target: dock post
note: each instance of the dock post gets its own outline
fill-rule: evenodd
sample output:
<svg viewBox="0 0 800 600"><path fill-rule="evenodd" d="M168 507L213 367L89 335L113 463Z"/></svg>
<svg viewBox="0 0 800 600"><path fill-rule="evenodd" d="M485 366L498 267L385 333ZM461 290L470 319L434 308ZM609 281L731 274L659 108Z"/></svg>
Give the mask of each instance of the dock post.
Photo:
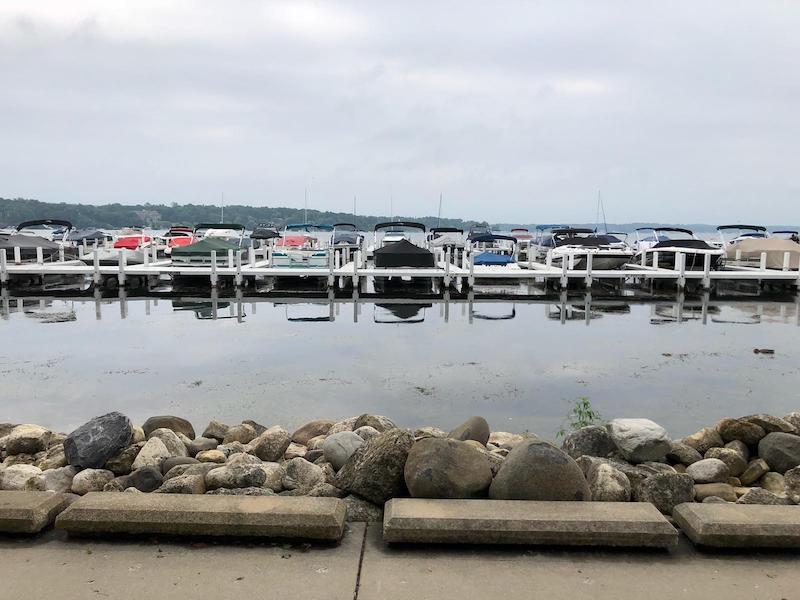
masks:
<svg viewBox="0 0 800 600"><path fill-rule="evenodd" d="M210 283L212 288L216 288L218 283L217 268L217 255L216 251L212 250L211 253L210 278Z"/></svg>
<svg viewBox="0 0 800 600"><path fill-rule="evenodd" d="M355 259L353 265L353 275L352 279L353 281L353 285L356 290L358 289L358 285L359 279L358 270L360 266L362 253L362 249L356 250Z"/></svg>
<svg viewBox="0 0 800 600"><path fill-rule="evenodd" d="M335 283L334 270L335 253L329 248L327 251L328 259L328 270L327 285L329 289L333 287Z"/></svg>
<svg viewBox="0 0 800 600"><path fill-rule="evenodd" d="M120 287L124 287L126 283L126 272L125 274L127 258L125 249L119 249L119 263L118 282Z"/></svg>
<svg viewBox="0 0 800 600"><path fill-rule="evenodd" d="M4 285L8 282L7 261L7 256L6 249L0 249L0 284Z"/></svg>
<svg viewBox="0 0 800 600"><path fill-rule="evenodd" d="M443 282L445 288L449 287L450 283L450 262L451 258L450 251L448 248L445 253L445 272Z"/></svg>
<svg viewBox="0 0 800 600"><path fill-rule="evenodd" d="M96 286L101 283L100 264L99 257L99 253L96 248L93 254L93 281Z"/></svg>
<svg viewBox="0 0 800 600"><path fill-rule="evenodd" d="M589 326L591 322L591 310L592 296L591 292L587 292L585 295L584 309L585 313L585 325Z"/></svg>
<svg viewBox="0 0 800 600"><path fill-rule="evenodd" d="M268 268L272 268L274 264L274 245L270 239L270 244L268 250Z"/></svg>
<svg viewBox="0 0 800 600"><path fill-rule="evenodd" d="M567 256L562 256L562 271L560 281L561 290L565 290L568 286L568 261Z"/></svg>
<svg viewBox="0 0 800 600"><path fill-rule="evenodd" d="M735 255L735 259L736 261L740 261L741 259L741 248L737 248L736 251Z"/></svg>
<svg viewBox="0 0 800 600"><path fill-rule="evenodd" d="M43 263L43 251L42 247L37 247L36 250L36 261L37 265L42 265Z"/></svg>
<svg viewBox="0 0 800 600"><path fill-rule="evenodd" d="M143 253L143 266L145 267L149 267L150 261L150 255L149 251L145 250Z"/></svg>
<svg viewBox="0 0 800 600"><path fill-rule="evenodd" d="M59 245L59 261L64 263L65 259L65 250L63 245Z"/></svg>
<svg viewBox="0 0 800 600"><path fill-rule="evenodd" d="M474 272L475 262L475 256L473 252L470 252L469 261L469 271L468 284L470 288L474 287L475 283L475 276Z"/></svg>
<svg viewBox="0 0 800 600"><path fill-rule="evenodd" d="M678 275L677 286L679 290L684 290L686 282L685 275L685 254L682 252L677 252L675 256L676 265L674 266L678 267Z"/></svg>
<svg viewBox="0 0 800 600"><path fill-rule="evenodd" d="M767 252L762 252L760 255L760 265L759 267L761 271L766 271L767 267Z"/></svg>
<svg viewBox="0 0 800 600"><path fill-rule="evenodd" d="M152 244L150 248L152 262L156 262L158 257L157 254L157 248L156 244ZM147 254L147 252L145 249L145 254Z"/></svg>
<svg viewBox="0 0 800 600"><path fill-rule="evenodd" d="M592 274L593 258L593 254L588 251L587 256L586 272L585 285L590 288L591 288L593 281Z"/></svg>
<svg viewBox="0 0 800 600"><path fill-rule="evenodd" d="M784 253L783 268L783 270L786 271L790 270L791 258L791 253L788 251Z"/></svg>
<svg viewBox="0 0 800 600"><path fill-rule="evenodd" d="M237 249L236 256L236 274L234 279L234 283L237 288L243 284L242 267L242 251Z"/></svg>
<svg viewBox="0 0 800 600"><path fill-rule="evenodd" d="M248 248L248 263L250 267L254 267L255 265L255 250L252 245Z"/></svg>
<svg viewBox="0 0 800 600"><path fill-rule="evenodd" d="M653 267L654 269L658 269L659 261L659 252L654 250L653 255Z"/></svg>
<svg viewBox="0 0 800 600"><path fill-rule="evenodd" d="M16 264L20 264L21 262L21 251L19 246L15 246L13 251L14 257L14 263Z"/></svg>
<svg viewBox="0 0 800 600"><path fill-rule="evenodd" d="M704 256L704 274L703 278L702 283L703 288L707 290L711 287L710 275L711 259L711 255L707 253Z"/></svg>
<svg viewBox="0 0 800 600"><path fill-rule="evenodd" d="M230 269L234 268L234 253L232 248L229 248L228 251L228 265L227 265Z"/></svg>

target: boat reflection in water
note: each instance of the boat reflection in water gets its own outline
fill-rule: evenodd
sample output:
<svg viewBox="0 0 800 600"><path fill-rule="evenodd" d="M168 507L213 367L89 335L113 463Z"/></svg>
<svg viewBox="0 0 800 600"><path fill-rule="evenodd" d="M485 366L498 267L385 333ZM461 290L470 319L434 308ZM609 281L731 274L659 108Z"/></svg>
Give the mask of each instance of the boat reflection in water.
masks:
<svg viewBox="0 0 800 600"><path fill-rule="evenodd" d="M432 304L428 303L410 304L412 303L376 303L374 306L373 321L380 324L411 324L422 323L425 319L426 309L432 308Z"/></svg>
<svg viewBox="0 0 800 600"><path fill-rule="evenodd" d="M190 301L172 300L173 312L193 312L196 319L203 320L232 319L243 320L246 316L241 308L241 304L237 305L236 303L227 301ZM229 309L229 314L220 314L220 310Z"/></svg>

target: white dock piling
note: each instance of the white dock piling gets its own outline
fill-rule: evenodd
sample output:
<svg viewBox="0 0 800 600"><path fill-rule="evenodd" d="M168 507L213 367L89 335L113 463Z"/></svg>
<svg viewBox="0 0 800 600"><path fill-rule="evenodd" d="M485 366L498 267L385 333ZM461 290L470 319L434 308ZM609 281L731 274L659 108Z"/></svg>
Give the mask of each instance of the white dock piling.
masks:
<svg viewBox="0 0 800 600"><path fill-rule="evenodd" d="M59 261L64 263L65 259L65 250L63 245L59 245Z"/></svg>
<svg viewBox="0 0 800 600"><path fill-rule="evenodd" d="M234 268L234 252L232 248L229 248L227 254L228 258L227 265L230 269Z"/></svg>
<svg viewBox="0 0 800 600"><path fill-rule="evenodd" d="M157 248L156 244L152 244L150 248L152 262L156 262L158 257L157 252ZM147 254L147 252L145 249L145 254Z"/></svg>
<svg viewBox="0 0 800 600"><path fill-rule="evenodd" d="M242 267L242 250L237 250L235 258L236 260L236 272L234 280L235 287L241 286L243 282Z"/></svg>
<svg viewBox="0 0 800 600"><path fill-rule="evenodd" d="M682 252L677 252L675 256L676 265L678 272L677 287L682 290L686 284L685 270L686 266L686 255Z"/></svg>
<svg viewBox="0 0 800 600"><path fill-rule="evenodd" d="M593 253L589 252L587 254L585 285L590 288L591 288L593 281L592 273L593 259Z"/></svg>
<svg viewBox="0 0 800 600"><path fill-rule="evenodd" d="M562 289L566 289L568 286L568 262L566 256L562 256L562 272L560 281L560 285Z"/></svg>
<svg viewBox="0 0 800 600"><path fill-rule="evenodd" d="M450 261L451 259L450 248L445 251L444 259L445 263L443 283L445 288L449 287L451 279L450 276Z"/></svg>
<svg viewBox="0 0 800 600"><path fill-rule="evenodd" d="M100 264L99 257L99 253L96 248L93 254L93 281L95 285L99 285L101 283Z"/></svg>
<svg viewBox="0 0 800 600"><path fill-rule="evenodd" d="M6 249L2 249L0 252L0 284L6 284L8 281L7 260L7 256Z"/></svg>
<svg viewBox="0 0 800 600"><path fill-rule="evenodd" d="M653 268L655 269L659 268L659 253L660 252L657 251L653 252Z"/></svg>
<svg viewBox="0 0 800 600"><path fill-rule="evenodd" d="M711 255L707 253L704 256L704 262L702 286L705 289L709 289L711 286L710 274L711 262Z"/></svg>
<svg viewBox="0 0 800 600"><path fill-rule="evenodd" d="M762 252L760 256L760 270L765 271L767 267L767 252Z"/></svg>
<svg viewBox="0 0 800 600"><path fill-rule="evenodd" d="M217 255L216 251L212 250L211 253L210 278L210 283L212 288L216 288L218 283L217 268Z"/></svg>
<svg viewBox="0 0 800 600"><path fill-rule="evenodd" d="M469 267L468 286L473 287L475 283L475 275L474 271L475 263L475 256L473 252L470 252L469 261Z"/></svg>
<svg viewBox="0 0 800 600"><path fill-rule="evenodd" d="M791 253L788 251L784 253L783 267L782 270L787 271L790 269L791 261Z"/></svg>
<svg viewBox="0 0 800 600"><path fill-rule="evenodd" d="M251 268L255 266L255 249L254 249L251 244L247 251L248 255L248 264Z"/></svg>
<svg viewBox="0 0 800 600"><path fill-rule="evenodd" d="M124 287L126 283L126 265L127 261L126 250L120 248L119 253L119 263L118 282L120 287Z"/></svg>
<svg viewBox="0 0 800 600"><path fill-rule="evenodd" d="M14 263L17 264L21 264L21 252L20 247L16 246L15 246L13 251L14 257Z"/></svg>
<svg viewBox="0 0 800 600"><path fill-rule="evenodd" d="M335 282L334 269L335 255L336 253L329 248L327 253L328 259L328 269L327 284L328 288L334 287Z"/></svg>
<svg viewBox="0 0 800 600"><path fill-rule="evenodd" d="M36 264L38 265L42 265L44 261L43 260L43 251L42 247L37 247L36 250Z"/></svg>

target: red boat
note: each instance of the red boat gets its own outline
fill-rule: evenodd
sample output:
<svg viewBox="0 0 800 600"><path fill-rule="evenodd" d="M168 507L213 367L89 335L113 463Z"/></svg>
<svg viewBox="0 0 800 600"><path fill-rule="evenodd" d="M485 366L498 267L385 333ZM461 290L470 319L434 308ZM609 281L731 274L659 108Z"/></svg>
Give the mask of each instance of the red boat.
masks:
<svg viewBox="0 0 800 600"><path fill-rule="evenodd" d="M152 237L144 234L143 230L136 228L126 228L121 231L114 243L113 247L116 249L122 249L135 250L150 244Z"/></svg>

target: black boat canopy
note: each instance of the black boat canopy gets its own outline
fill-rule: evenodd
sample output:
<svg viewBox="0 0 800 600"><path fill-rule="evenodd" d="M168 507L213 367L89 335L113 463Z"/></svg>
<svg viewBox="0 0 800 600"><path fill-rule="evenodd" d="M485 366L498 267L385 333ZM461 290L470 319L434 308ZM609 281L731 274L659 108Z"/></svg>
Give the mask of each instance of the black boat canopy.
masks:
<svg viewBox="0 0 800 600"><path fill-rule="evenodd" d="M463 229L458 228L454 227L434 227L429 231L433 234L448 233L455 233L462 234L464 233Z"/></svg>
<svg viewBox="0 0 800 600"><path fill-rule="evenodd" d="M511 236L496 234L486 234L471 238L470 242L486 242L499 241L503 240L508 241L517 242L517 238Z"/></svg>
<svg viewBox="0 0 800 600"><path fill-rule="evenodd" d="M563 235L586 234L593 234L596 232L594 230L586 228L561 228L552 230L551 234L555 236L556 235Z"/></svg>
<svg viewBox="0 0 800 600"><path fill-rule="evenodd" d="M351 223L337 223L333 225L333 228L336 229L347 231L357 231L357 227L355 224Z"/></svg>
<svg viewBox="0 0 800 600"><path fill-rule="evenodd" d="M17 226L17 230L19 230L40 225L57 225L69 229L73 229L73 225L70 221L55 219L47 219L43 220L36 220L26 221L21 223Z"/></svg>
<svg viewBox="0 0 800 600"><path fill-rule="evenodd" d="M747 225L741 224L739 225L724 225L717 227L718 231L729 229L737 229L746 230L761 231L765 232L766 228L762 226L752 225Z"/></svg>
<svg viewBox="0 0 800 600"><path fill-rule="evenodd" d="M110 237L109 234L99 230L89 229L83 229L81 230L76 230L69 234L67 238L68 241L77 242L81 242L85 241L89 242L94 241L102 241Z"/></svg>
<svg viewBox="0 0 800 600"><path fill-rule="evenodd" d="M671 227L658 227L654 228L644 228L642 229L657 231L655 232L664 231L669 231L680 232L685 233L690 235L694 235L693 231L685 228Z"/></svg>
<svg viewBox="0 0 800 600"><path fill-rule="evenodd" d="M380 223L374 226L374 232L383 229L390 229L396 227L406 227L410 228L419 229L426 232L426 226L421 223L406 221L394 221L390 222Z"/></svg>
<svg viewBox="0 0 800 600"><path fill-rule="evenodd" d="M245 228L242 224L229 223L200 223L195 226L195 231L203 229L221 229L244 230Z"/></svg>
<svg viewBox="0 0 800 600"><path fill-rule="evenodd" d="M436 266L433 253L412 243L405 239L388 244L374 251L374 262L376 267L388 268L395 267L406 267L429 268Z"/></svg>

